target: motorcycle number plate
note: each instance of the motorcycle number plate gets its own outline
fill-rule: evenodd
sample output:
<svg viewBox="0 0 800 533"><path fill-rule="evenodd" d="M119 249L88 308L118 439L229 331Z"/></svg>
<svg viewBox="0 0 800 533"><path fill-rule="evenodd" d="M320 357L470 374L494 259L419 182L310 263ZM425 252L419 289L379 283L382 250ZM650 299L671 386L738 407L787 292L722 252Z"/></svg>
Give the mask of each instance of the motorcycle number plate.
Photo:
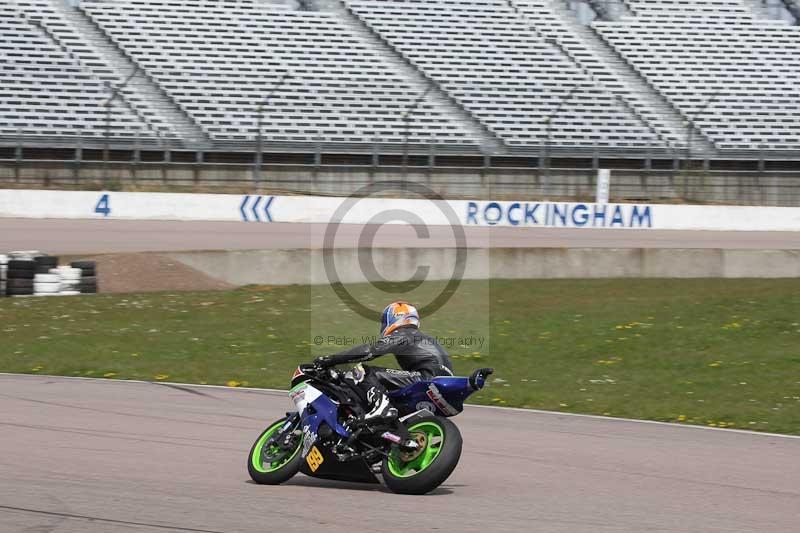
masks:
<svg viewBox="0 0 800 533"><path fill-rule="evenodd" d="M312 472L316 472L317 470L324 461L324 459L322 455L315 445L310 451L306 458L306 461L309 467Z"/></svg>

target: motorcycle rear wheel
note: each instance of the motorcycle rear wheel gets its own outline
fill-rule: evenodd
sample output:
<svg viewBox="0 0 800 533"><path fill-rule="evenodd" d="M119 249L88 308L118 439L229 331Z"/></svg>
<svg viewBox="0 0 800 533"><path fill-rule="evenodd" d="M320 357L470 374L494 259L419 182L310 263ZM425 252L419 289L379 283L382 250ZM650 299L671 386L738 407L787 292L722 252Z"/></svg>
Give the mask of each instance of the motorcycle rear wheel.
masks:
<svg viewBox="0 0 800 533"><path fill-rule="evenodd" d="M299 471L302 458L300 452L303 441L302 437L296 437L296 446L289 450L281 450L279 446L271 441L271 437L276 436L286 421L286 417L272 424L261 434L252 447L249 455L247 465L250 476L255 482L260 484L275 485L283 483L289 480Z"/></svg>
<svg viewBox="0 0 800 533"><path fill-rule="evenodd" d="M463 440L458 429L451 421L441 417L430 416L414 420L407 428L412 437L423 444L422 450L414 454L404 454L395 446L387 457L381 462L381 471L385 483L394 493L422 495L434 490L448 478L456 467L460 458Z"/></svg>

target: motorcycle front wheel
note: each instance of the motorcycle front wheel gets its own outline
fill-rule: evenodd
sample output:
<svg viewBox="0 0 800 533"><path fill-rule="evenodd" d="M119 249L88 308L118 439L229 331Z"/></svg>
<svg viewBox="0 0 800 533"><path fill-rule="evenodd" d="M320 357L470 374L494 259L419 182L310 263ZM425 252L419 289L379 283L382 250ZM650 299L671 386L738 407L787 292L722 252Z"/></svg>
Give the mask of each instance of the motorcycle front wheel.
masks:
<svg viewBox="0 0 800 533"><path fill-rule="evenodd" d="M301 435L292 434L288 446L284 442L286 435L280 431L288 419L284 418L272 424L261 434L252 447L247 461L248 471L253 481L260 484L277 485L285 482L292 478L299 471L302 458L300 452L303 440ZM286 430L294 432L294 427Z"/></svg>

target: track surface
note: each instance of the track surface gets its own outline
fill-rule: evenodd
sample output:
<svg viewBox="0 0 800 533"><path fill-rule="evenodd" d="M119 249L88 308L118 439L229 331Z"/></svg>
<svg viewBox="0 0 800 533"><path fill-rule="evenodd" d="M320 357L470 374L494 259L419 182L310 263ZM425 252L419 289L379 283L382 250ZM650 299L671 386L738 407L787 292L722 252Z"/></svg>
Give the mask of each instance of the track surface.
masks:
<svg viewBox="0 0 800 533"><path fill-rule="evenodd" d="M216 222L25 219L0 219L0 251L39 249L54 254L73 254L115 252L201 250L231 249L322 248L327 224L313 224ZM800 232L734 232L544 228L466 227L468 247L662 248L790 249L800 249ZM451 247L455 244L450 227L430 227L430 238L418 238L412 226L391 225L380 228L373 244L377 247ZM364 227L357 225L342 225L335 242L335 247L356 247Z"/></svg>
<svg viewBox="0 0 800 533"><path fill-rule="evenodd" d="M282 416L290 403L284 393L26 376L0 375L0 528L1 532L94 533L179 531L206 532L323 531L327 532L437 530L447 531L628 532L796 532L800 515L800 439L541 413L470 407L456 419L466 444L458 469L443 486L430 495L419 497L397 496L380 487L317 480L300 475L279 488L251 484L244 465L250 445L267 423Z"/></svg>

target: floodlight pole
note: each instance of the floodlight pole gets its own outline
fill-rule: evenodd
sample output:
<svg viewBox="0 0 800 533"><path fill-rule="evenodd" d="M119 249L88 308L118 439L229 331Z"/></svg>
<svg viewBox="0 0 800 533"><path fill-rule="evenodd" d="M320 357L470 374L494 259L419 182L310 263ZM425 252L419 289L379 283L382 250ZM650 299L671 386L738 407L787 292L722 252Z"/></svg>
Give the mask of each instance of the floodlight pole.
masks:
<svg viewBox="0 0 800 533"><path fill-rule="evenodd" d="M433 84L429 83L426 88L404 112L401 117L404 123L404 132L403 155L402 163L404 175L407 171L409 153L410 120L412 115L427 96L433 88Z"/></svg>
<svg viewBox="0 0 800 533"><path fill-rule="evenodd" d="M109 98L102 104L105 108L104 148L103 153L103 178L104 186L107 187L109 181L108 170L110 147L111 111L113 102L118 98L120 93L136 75L140 71L137 66L133 71L121 84L115 85L106 81L106 87L109 92Z"/></svg>
<svg viewBox="0 0 800 533"><path fill-rule="evenodd" d="M284 72L277 82L271 88L263 100L259 102L257 109L256 161L253 170L253 180L255 188L258 189L261 181L261 171L263 163L263 117L264 109L268 104L275 92L280 89L287 80L291 78L290 72Z"/></svg>
<svg viewBox="0 0 800 533"><path fill-rule="evenodd" d="M556 107L544 120L546 127L546 131L544 151L544 158L547 164L546 168L545 177L549 180L550 168L550 149L552 130L552 122L570 100L575 93L579 90L581 83L576 83L558 103Z"/></svg>
<svg viewBox="0 0 800 533"><path fill-rule="evenodd" d="M713 104L720 94L720 91L714 91L707 99L690 117L687 117L686 124L687 128L686 139L686 147L685 168L686 172L691 170L691 166L692 148L697 119L702 114Z"/></svg>

